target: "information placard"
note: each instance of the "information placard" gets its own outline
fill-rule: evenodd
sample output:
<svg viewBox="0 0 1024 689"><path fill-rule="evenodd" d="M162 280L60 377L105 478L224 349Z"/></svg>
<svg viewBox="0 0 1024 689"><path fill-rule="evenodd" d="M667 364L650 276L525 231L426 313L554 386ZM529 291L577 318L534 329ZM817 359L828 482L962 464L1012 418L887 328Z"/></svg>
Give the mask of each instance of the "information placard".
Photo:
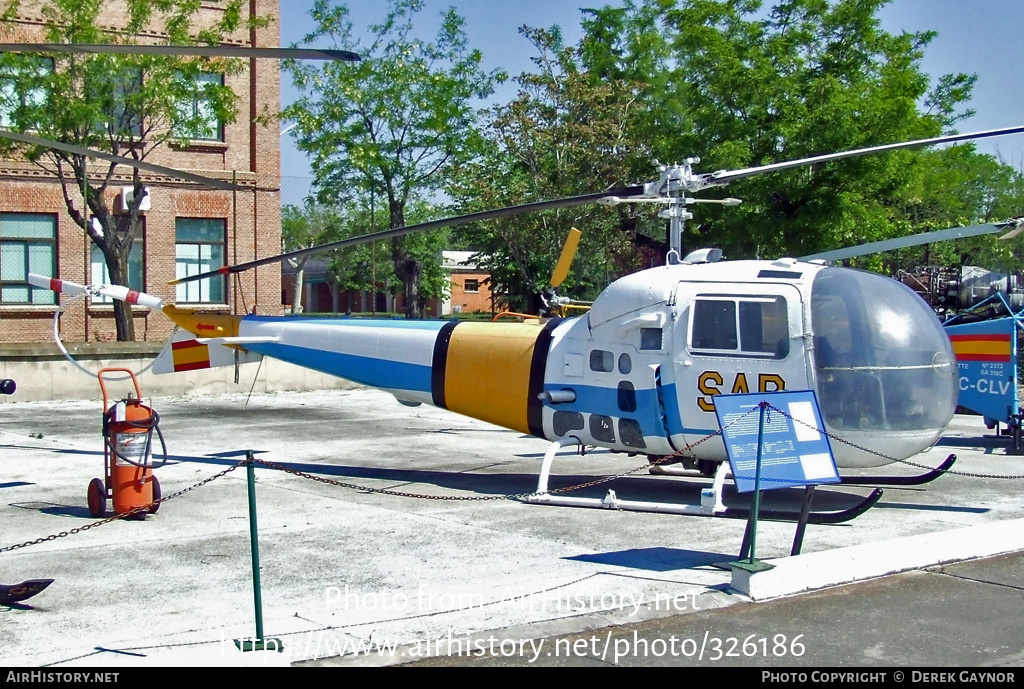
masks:
<svg viewBox="0 0 1024 689"><path fill-rule="evenodd" d="M840 480L813 390L731 395L717 395L712 398L738 492L754 491L759 437L761 441L761 490L826 483L838 483ZM758 407L763 400L770 406L764 410L764 422L759 434L761 413Z"/></svg>

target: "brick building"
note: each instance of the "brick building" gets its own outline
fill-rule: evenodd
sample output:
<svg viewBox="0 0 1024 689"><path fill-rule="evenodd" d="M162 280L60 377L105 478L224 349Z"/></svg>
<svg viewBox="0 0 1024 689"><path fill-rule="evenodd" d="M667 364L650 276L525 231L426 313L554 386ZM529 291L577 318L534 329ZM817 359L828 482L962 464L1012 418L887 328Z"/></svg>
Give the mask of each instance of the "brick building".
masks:
<svg viewBox="0 0 1024 689"><path fill-rule="evenodd" d="M211 136L182 147L163 146L146 159L150 162L240 184L243 191L216 190L143 171L150 202L130 258L130 287L152 293L178 305L214 313L281 313L281 266L269 265L228 280L221 278L174 287L167 284L176 277L276 254L280 252L280 158L278 125L257 123L258 114L278 112L280 105L280 67L276 59L245 60L246 70L234 75L203 75L221 80L237 94L238 119L232 124L211 123ZM29 161L0 159L0 343L50 342L58 296L29 288L23 275L29 271L87 284L106 281L103 257L67 212L60 183ZM69 342L103 342L115 339L113 307L99 299L70 303L61 316L61 338ZM279 0L248 0L247 13L273 17L267 29L243 29L228 37L224 43L241 46L275 47L279 45ZM43 20L34 2L23 0L15 21L8 25L14 32L5 39L11 42L43 42ZM162 315L137 306L133 312L136 340L163 341L173 325ZM118 179L108 193L116 209L121 187L131 187L131 169L118 168ZM104 28L118 29L117 3L113 3ZM222 12L215 3L203 3L202 13ZM97 176L107 167L95 165ZM154 42L162 37L154 31Z"/></svg>
<svg viewBox="0 0 1024 689"><path fill-rule="evenodd" d="M471 259L475 252L463 251L444 251L443 256L443 267L451 276L451 291L449 296L443 303L441 309L442 314L457 313L494 312L495 306L490 287L489 273L480 269Z"/></svg>
<svg viewBox="0 0 1024 689"><path fill-rule="evenodd" d="M442 268L450 277L450 288L448 296L443 300L429 299L423 312L426 318L444 317L459 313L493 313L494 309L490 287L489 273L480 269L471 261L474 251L443 251L442 256ZM371 293L363 291L340 291L331 281L326 260L311 257L305 265L303 272L303 285L302 310L307 313L343 313L348 311L362 313L368 313L374 310ZM376 313L401 312L404 308L404 294L392 295L380 290L377 294ZM282 267L282 292L284 304L294 307L294 292L295 269L286 263Z"/></svg>

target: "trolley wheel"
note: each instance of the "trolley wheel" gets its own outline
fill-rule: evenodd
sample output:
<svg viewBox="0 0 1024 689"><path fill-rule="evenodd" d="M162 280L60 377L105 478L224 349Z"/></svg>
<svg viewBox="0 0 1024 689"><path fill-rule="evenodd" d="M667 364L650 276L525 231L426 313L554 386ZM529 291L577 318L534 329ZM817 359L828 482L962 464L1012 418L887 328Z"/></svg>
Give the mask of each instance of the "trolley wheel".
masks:
<svg viewBox="0 0 1024 689"><path fill-rule="evenodd" d="M100 478L95 478L90 481L87 494L88 500L88 506L90 513L93 517L104 517L106 510L106 501L107 499L105 483Z"/></svg>
<svg viewBox="0 0 1024 689"><path fill-rule="evenodd" d="M152 476L152 495L154 502L147 511L151 514L156 514L160 506L159 500L162 498L160 484L156 476Z"/></svg>

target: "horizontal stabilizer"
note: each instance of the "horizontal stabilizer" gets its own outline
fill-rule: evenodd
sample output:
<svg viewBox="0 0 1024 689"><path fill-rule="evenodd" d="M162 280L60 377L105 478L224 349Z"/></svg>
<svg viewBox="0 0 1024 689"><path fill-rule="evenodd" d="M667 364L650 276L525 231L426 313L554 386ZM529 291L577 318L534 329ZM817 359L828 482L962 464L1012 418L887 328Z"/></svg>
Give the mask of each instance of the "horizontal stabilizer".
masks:
<svg viewBox="0 0 1024 689"><path fill-rule="evenodd" d="M178 330L170 348L165 348L157 359L152 369L155 374L162 374L197 370L257 362L262 359L262 355L241 348L241 341L232 346L218 342L226 340L272 341L272 338L209 338L197 339L190 333Z"/></svg>
<svg viewBox="0 0 1024 689"><path fill-rule="evenodd" d="M280 338L273 336L240 336L237 337L195 338L202 344L209 344L226 345L243 346L247 344L273 343L278 342Z"/></svg>

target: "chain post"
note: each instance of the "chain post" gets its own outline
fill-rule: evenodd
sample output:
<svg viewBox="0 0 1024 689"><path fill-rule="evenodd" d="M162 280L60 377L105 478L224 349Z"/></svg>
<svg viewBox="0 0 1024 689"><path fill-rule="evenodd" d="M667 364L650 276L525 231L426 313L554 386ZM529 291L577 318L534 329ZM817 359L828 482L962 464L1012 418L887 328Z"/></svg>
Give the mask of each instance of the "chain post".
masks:
<svg viewBox="0 0 1024 689"><path fill-rule="evenodd" d="M255 459L253 450L247 450L246 457L247 486L253 584L256 636L251 639L236 639L235 644L242 651L266 650L270 647L278 651L284 650L280 639L265 639L263 627L261 586L259 556L257 516L255 490Z"/></svg>

